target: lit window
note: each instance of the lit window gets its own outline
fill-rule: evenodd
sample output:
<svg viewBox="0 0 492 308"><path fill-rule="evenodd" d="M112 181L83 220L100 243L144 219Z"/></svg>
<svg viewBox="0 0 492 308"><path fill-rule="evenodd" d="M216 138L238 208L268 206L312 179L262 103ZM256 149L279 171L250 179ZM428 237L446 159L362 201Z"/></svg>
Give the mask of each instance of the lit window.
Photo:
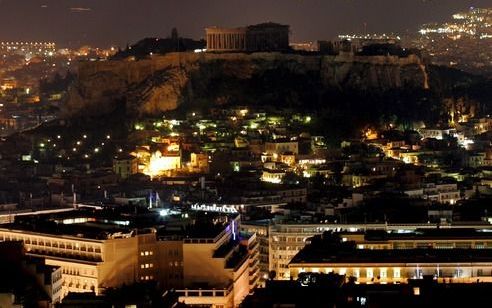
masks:
<svg viewBox="0 0 492 308"><path fill-rule="evenodd" d="M396 278L401 278L401 275L400 268L394 268L393 271L393 277Z"/></svg>
<svg viewBox="0 0 492 308"><path fill-rule="evenodd" d="M340 268L339 271L340 276L341 275L345 275L346 273L346 269L344 268Z"/></svg>
<svg viewBox="0 0 492 308"><path fill-rule="evenodd" d="M374 277L373 270L372 268L368 268L366 271L366 277L368 278L372 278Z"/></svg>
<svg viewBox="0 0 492 308"><path fill-rule="evenodd" d="M380 271L380 278L382 279L386 279L387 277L387 269L385 268L381 268Z"/></svg>
<svg viewBox="0 0 492 308"><path fill-rule="evenodd" d="M360 276L360 271L357 267L357 269L354 269L353 272L353 276L357 278L361 277Z"/></svg>

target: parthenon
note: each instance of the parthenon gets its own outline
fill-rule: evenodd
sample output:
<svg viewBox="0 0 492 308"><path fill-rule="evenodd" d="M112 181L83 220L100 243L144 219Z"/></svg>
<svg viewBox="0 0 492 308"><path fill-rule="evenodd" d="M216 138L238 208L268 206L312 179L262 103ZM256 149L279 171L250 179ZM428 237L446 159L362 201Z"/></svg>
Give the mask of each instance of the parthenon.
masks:
<svg viewBox="0 0 492 308"><path fill-rule="evenodd" d="M235 51L244 50L246 49L246 36L247 28L244 27L240 28L226 28L210 27L206 28L207 50Z"/></svg>
<svg viewBox="0 0 492 308"><path fill-rule="evenodd" d="M270 22L244 27L234 28L206 27L207 51L248 51L252 52L257 51L283 51L289 49L289 26Z"/></svg>

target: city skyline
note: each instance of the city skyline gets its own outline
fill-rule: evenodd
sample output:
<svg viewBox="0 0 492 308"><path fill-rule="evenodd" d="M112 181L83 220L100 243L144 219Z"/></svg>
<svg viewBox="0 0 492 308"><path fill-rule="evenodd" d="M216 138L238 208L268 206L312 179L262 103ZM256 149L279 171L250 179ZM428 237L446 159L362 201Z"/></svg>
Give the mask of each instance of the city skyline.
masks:
<svg viewBox="0 0 492 308"><path fill-rule="evenodd" d="M492 285L492 0L37 0L0 0L0 273L0 307L149 307L268 308L279 307L488 307Z"/></svg>
<svg viewBox="0 0 492 308"><path fill-rule="evenodd" d="M89 44L103 47L111 45L124 46L128 43L133 43L144 37L165 37L169 35L172 28L176 27L181 35L198 39L204 37L204 27L214 25L227 27L242 26L267 21L272 21L291 25L292 41L313 41L319 39L330 39L341 33L381 32L406 33L415 33L423 23L446 21L455 12L466 10L471 6L482 7L490 6L489 1L449 0L432 1L428 0L402 1L381 0L369 1L354 0L350 1L343 0L325 1L314 0L260 1L225 1L221 0L199 1L161 1L157 0L127 1L108 0L103 2L92 0L76 0L63 2L51 0L28 0L22 1L0 0L0 41L23 40L31 41L36 40L55 41L63 46L74 47ZM21 19L15 12L23 12Z"/></svg>

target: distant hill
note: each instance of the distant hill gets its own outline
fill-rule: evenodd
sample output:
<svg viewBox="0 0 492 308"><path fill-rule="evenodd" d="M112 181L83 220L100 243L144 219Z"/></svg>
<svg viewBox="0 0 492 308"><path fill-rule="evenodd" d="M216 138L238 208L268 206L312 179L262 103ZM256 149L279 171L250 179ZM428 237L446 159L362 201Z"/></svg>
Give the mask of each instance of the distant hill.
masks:
<svg viewBox="0 0 492 308"><path fill-rule="evenodd" d="M393 119L399 124L411 126L412 122L422 121L426 123L445 121L447 116L444 100L456 97L469 97L482 100L484 110L491 106L491 93L472 92L475 86L489 81L459 71L425 65L418 56L412 54L404 57L394 56L307 55L272 53L233 54L180 52L154 56L147 56L139 60L125 58L106 61L80 63L79 68L79 77L69 90L70 98L63 111L67 117L109 114L114 110L124 108L129 117L158 116L169 110L186 110L221 106L226 107L234 104L298 109L315 111L325 123L319 123L320 133L331 133L342 136L356 134L360 128L367 124L383 122Z"/></svg>

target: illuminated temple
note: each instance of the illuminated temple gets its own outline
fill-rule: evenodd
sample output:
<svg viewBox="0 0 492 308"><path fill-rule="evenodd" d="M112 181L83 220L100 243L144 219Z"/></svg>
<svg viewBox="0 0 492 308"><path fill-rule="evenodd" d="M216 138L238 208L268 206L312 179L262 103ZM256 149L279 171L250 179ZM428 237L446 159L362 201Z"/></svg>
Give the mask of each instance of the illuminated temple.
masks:
<svg viewBox="0 0 492 308"><path fill-rule="evenodd" d="M260 24L237 28L230 28L210 27L206 28L207 50L210 51L247 51L251 52L258 51L284 51L289 49L289 26L270 22Z"/></svg>

